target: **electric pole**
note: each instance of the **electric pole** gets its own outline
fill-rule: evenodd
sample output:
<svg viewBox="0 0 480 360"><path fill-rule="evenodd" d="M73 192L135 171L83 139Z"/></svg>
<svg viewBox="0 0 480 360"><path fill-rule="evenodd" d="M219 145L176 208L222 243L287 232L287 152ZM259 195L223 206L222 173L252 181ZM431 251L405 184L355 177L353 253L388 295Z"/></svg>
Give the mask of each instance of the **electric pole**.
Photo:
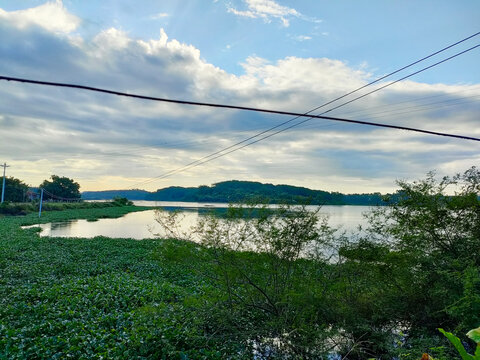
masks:
<svg viewBox="0 0 480 360"><path fill-rule="evenodd" d="M7 167L9 167L5 162L3 165L0 165L1 166L3 166L4 170L3 168L3 183L2 190L1 201L0 203L3 203L4 201L5 185L5 172Z"/></svg>

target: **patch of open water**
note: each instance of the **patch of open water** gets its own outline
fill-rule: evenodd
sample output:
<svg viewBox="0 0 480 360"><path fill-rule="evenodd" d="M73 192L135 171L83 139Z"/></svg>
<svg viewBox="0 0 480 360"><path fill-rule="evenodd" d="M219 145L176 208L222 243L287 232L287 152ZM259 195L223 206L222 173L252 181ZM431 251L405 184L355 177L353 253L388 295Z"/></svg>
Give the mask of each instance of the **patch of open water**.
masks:
<svg viewBox="0 0 480 360"><path fill-rule="evenodd" d="M98 236L103 236L113 238L149 239L168 236L164 230L155 220L155 209L145 211L129 213L119 218L111 219L100 219L96 221L74 220L34 225L41 228L40 236L92 238ZM209 203L156 202L136 201L135 205L150 206L159 206L168 210L176 210L180 212L182 218L179 230L187 233L196 224L199 217L204 216L209 213L211 209L227 208L229 204ZM348 232L356 231L359 225L367 225L362 213L369 212L370 206L321 206L320 215L329 215L329 224L333 227L340 227ZM316 206L308 207L313 210L319 208Z"/></svg>

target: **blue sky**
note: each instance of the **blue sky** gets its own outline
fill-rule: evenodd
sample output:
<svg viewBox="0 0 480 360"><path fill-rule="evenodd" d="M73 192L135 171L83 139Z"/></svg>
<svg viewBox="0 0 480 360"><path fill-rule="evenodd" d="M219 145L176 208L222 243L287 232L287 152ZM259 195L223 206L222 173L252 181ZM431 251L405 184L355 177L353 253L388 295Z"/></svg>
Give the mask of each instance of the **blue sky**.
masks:
<svg viewBox="0 0 480 360"><path fill-rule="evenodd" d="M478 19L479 1L285 1L281 0L117 1L4 1L0 0L0 75L77 83L155 96L211 102L219 102L301 112L309 110L480 30ZM441 174L452 174L480 164L480 147L479 143L350 125L334 124L317 120L206 164L168 178L147 182L152 178L195 160L283 121L288 118L226 110L204 109L136 101L70 90L40 88L30 85L0 82L0 160L11 164L10 174L34 186L52 174L75 178L85 190L143 187L149 190L174 185L192 186L232 179L239 179L306 186L312 188L346 192L390 191L395 188L395 179L415 179L434 169ZM455 59L335 111L333 115L480 137L479 114L480 86L480 52L478 48ZM479 36L399 75L393 80L480 43Z"/></svg>

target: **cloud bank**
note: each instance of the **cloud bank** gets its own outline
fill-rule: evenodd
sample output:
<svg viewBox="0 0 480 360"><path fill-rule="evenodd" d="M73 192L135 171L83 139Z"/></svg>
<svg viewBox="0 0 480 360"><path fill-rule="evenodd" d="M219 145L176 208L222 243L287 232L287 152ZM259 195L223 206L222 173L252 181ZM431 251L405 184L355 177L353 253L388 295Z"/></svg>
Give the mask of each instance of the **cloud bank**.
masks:
<svg viewBox="0 0 480 360"><path fill-rule="evenodd" d="M61 0L57 0L54 2L49 2L34 8L23 10L8 12L0 9L0 20L9 24L19 29L24 29L34 26L38 26L46 30L56 33L72 33L80 24L80 19L66 10Z"/></svg>
<svg viewBox="0 0 480 360"><path fill-rule="evenodd" d="M371 81L374 74L337 59L288 57L273 62L253 55L242 61L242 75L233 75L207 62L196 47L168 37L163 28L155 39L138 39L117 28L105 29L89 40L75 35L82 22L58 1L27 10L11 12L0 10L0 32L4 36L0 46L0 74L42 80L74 83L151 96L269 108L288 111L305 112ZM135 187L140 182L170 171L282 122L289 118L262 114L194 107L136 100L89 92L14 83L0 82L0 159L11 164L10 174L36 186L53 173L74 178L87 190ZM313 188L349 192L390 191L395 178L415 178L432 169L452 173L480 163L478 145L458 140L316 120L311 120L303 125L211 162L149 185L149 190L172 185L200 185L231 179L240 179L299 185ZM452 86L404 81L336 111L328 115L381 121L401 125L480 137L478 122L480 86L463 84ZM247 3L252 17L281 20L300 15L296 11L266 0L252 0Z"/></svg>

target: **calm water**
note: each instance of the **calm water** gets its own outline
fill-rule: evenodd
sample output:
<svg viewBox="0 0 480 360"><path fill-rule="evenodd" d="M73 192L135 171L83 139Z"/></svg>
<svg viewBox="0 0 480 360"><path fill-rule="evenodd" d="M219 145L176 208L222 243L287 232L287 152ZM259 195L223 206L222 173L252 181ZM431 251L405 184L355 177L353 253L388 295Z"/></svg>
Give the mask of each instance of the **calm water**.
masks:
<svg viewBox="0 0 480 360"><path fill-rule="evenodd" d="M144 239L160 237L167 235L162 230L161 226L155 221L155 210L148 210L139 212L130 213L120 218L112 219L102 219L92 222L84 220L73 220L55 223L51 223L35 225L42 228L40 236L63 237L71 237L92 238L98 236L104 236L114 238L123 238ZM204 216L210 208L224 208L229 206L225 204L185 203L179 202L156 202L136 201L135 205L160 206L166 209L176 209L180 212L182 219L180 226L180 232L188 232L192 226L194 226L200 216ZM370 207L364 206L322 206L320 213L329 215L329 224L334 227L341 227L348 232L355 231L358 226L366 223L363 218L362 214L370 209ZM312 209L317 208L312 205Z"/></svg>

